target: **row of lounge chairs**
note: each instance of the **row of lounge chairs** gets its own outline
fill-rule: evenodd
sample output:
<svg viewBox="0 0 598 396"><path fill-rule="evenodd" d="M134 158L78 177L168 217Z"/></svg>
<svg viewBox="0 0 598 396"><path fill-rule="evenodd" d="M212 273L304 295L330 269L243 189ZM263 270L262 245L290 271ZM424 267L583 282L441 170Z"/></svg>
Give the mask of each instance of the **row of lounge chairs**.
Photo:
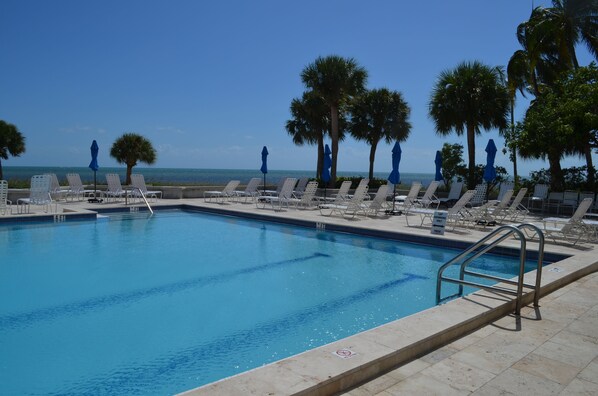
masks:
<svg viewBox="0 0 598 396"><path fill-rule="evenodd" d="M141 192L147 199L154 200L162 197L162 191L148 191L142 174L131 174L132 187L127 190L123 190L118 174L106 174L108 187L105 191L86 189L82 183L79 174L71 173L67 174L68 188L61 187L55 174L34 175L30 181L30 188L28 197L18 199L16 203L18 213L29 213L32 205L39 206L45 213L58 211L57 200L80 200L100 197L108 200L126 196L133 199L141 197ZM0 214L12 213L12 203L8 198L8 183L4 180L0 180Z"/></svg>

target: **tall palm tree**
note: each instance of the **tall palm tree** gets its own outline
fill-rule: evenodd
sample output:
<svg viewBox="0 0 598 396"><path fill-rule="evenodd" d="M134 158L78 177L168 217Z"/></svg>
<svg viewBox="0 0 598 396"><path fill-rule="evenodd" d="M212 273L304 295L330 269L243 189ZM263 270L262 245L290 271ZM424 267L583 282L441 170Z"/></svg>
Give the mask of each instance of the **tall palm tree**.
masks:
<svg viewBox="0 0 598 396"><path fill-rule="evenodd" d="M156 151L149 140L139 134L133 133L125 133L114 142L110 151L110 156L114 158L119 163L126 164L127 168L126 175L126 184L131 184L131 177L132 169L139 161L150 165L156 162L157 156Z"/></svg>
<svg viewBox="0 0 598 396"><path fill-rule="evenodd" d="M336 179L338 154L339 132L339 112L341 107L351 99L364 91L367 78L367 72L363 67L359 66L353 58L344 58L334 55L324 57L319 57L312 63L306 66L301 74L302 81L308 89L312 89L324 99L330 108L331 120L331 142L332 160L330 185L334 186Z"/></svg>
<svg viewBox="0 0 598 396"><path fill-rule="evenodd" d="M405 141L410 133L411 125L408 121L410 110L409 105L404 101L400 92L390 90L384 88L367 91L357 98L356 98L350 107L350 112L352 116L349 128L352 136L359 140L364 140L370 145L369 168L369 178L373 180L375 154L378 143L382 140L390 144L393 140L401 141Z"/></svg>
<svg viewBox="0 0 598 396"><path fill-rule="evenodd" d="M301 99L297 98L292 100L290 108L292 118L286 122L286 129L288 133L293 139L293 143L300 146L306 144L312 145L316 144L318 148L317 165L316 177L320 177L323 162L324 140L325 135L330 132L330 109L328 105L321 96L313 91L305 91ZM344 130L346 123L344 113L339 114L339 123L342 127L339 131L339 140L344 140Z"/></svg>
<svg viewBox="0 0 598 396"><path fill-rule="evenodd" d="M3 179L3 172L1 159L8 160L9 156L17 157L25 152L25 138L19 131L15 125L6 122L0 119L0 179Z"/></svg>
<svg viewBox="0 0 598 396"><path fill-rule="evenodd" d="M481 133L481 129L502 128L507 127L507 116L509 108L509 96L503 81L502 69L498 67L490 67L476 61L460 63L455 69L443 71L436 82L429 105L429 116L435 121L437 134L444 136L454 131L458 135L467 134L468 152L468 188L475 188L475 136Z"/></svg>
<svg viewBox="0 0 598 396"><path fill-rule="evenodd" d="M533 27L544 41L551 42L556 46L560 63L570 65L577 70L579 66L575 49L576 45L580 43L585 44L588 50L598 60L598 0L552 0L553 7L538 7L533 11L538 17L538 23Z"/></svg>

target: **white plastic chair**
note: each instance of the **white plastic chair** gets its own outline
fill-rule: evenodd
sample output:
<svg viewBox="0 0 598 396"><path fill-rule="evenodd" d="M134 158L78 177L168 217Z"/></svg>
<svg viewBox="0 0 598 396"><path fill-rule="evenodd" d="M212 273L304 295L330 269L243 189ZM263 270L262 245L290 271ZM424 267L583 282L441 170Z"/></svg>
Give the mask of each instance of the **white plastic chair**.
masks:
<svg viewBox="0 0 598 396"><path fill-rule="evenodd" d="M549 186L545 184L535 184L533 193L528 199L528 203L527 208L532 211L536 203L539 203L540 205L541 212L544 212L545 205L548 194L548 190Z"/></svg>
<svg viewBox="0 0 598 396"><path fill-rule="evenodd" d="M134 188L132 191L132 197L140 197L139 191L141 191L148 200L152 199L155 203L158 198L162 198L162 191L158 190L148 190L145 181L143 174L131 174L131 184Z"/></svg>
<svg viewBox="0 0 598 396"><path fill-rule="evenodd" d="M303 208L303 209L316 208L319 202L317 199L316 194L318 187L318 182L314 181L308 182L308 183L300 197L296 198L291 198L291 203L295 204L296 207L300 209Z"/></svg>
<svg viewBox="0 0 598 396"><path fill-rule="evenodd" d="M435 195L437 189L440 183L439 181L432 181L429 185L422 197L416 200L416 203L422 206L427 208L434 205L434 208L438 208L440 201Z"/></svg>
<svg viewBox="0 0 598 396"><path fill-rule="evenodd" d="M57 204L52 199L50 194L51 184L51 175L35 175L31 178L30 187L30 194L29 198L21 198L17 200L17 209L18 213L29 213L32 205L42 206L43 211L47 213L52 211L52 203L54 203L55 213L57 212Z"/></svg>
<svg viewBox="0 0 598 396"><path fill-rule="evenodd" d="M96 190L91 190L85 189L83 185L79 173L67 173L67 179L69 187L66 193L66 199L68 200L70 196L73 199L81 200L87 197L95 197L97 193Z"/></svg>
<svg viewBox="0 0 598 396"><path fill-rule="evenodd" d="M356 214L361 212L367 215L363 202L366 198L368 189L368 185L364 183L360 183L354 193L351 199L340 204L323 204L319 205L320 213L325 216L330 216L335 213L339 213L344 217L354 217Z"/></svg>
<svg viewBox="0 0 598 396"><path fill-rule="evenodd" d="M593 236L593 231L584 223L583 218L591 206L593 201L591 198L585 198L578 207L571 217L567 219L559 218L544 218L541 223L533 223L536 225L543 231L547 238L551 238L556 244L560 241L568 242L574 245L578 243L584 236L589 240Z"/></svg>
<svg viewBox="0 0 598 396"><path fill-rule="evenodd" d="M245 190L241 191L235 190L233 194L233 200L240 202L243 198L243 202L247 202L248 199L253 199L259 195L258 187L259 187L262 178L251 178L247 184Z"/></svg>
<svg viewBox="0 0 598 396"><path fill-rule="evenodd" d="M271 205L273 209L283 210L282 209L283 206L289 207L290 203L292 203L293 195L293 190L297 180L296 178L286 178L282 186L279 194L275 196L269 195L264 195L257 197L256 202L256 207L261 208L265 208L267 204Z"/></svg>
<svg viewBox="0 0 598 396"><path fill-rule="evenodd" d="M462 181L456 181L451 184L451 188L449 192L448 197L444 198L439 198L440 203L443 203L448 205L454 201L455 202L460 198L463 188L464 182Z"/></svg>
<svg viewBox="0 0 598 396"><path fill-rule="evenodd" d="M486 200L486 196L488 184L486 183L481 183L477 185L476 184L474 197L471 199L470 204L473 206L479 206L483 204Z"/></svg>
<svg viewBox="0 0 598 396"><path fill-rule="evenodd" d="M123 190L120 180L119 174L110 173L106 174L107 190L103 192L104 196L108 199L112 198L114 201L117 198L123 197L127 194L125 190Z"/></svg>
<svg viewBox="0 0 598 396"><path fill-rule="evenodd" d="M8 182L5 180L0 180L0 214L4 215L8 213L12 214L12 206L11 208L12 203L11 201L7 199L8 195Z"/></svg>
<svg viewBox="0 0 598 396"><path fill-rule="evenodd" d="M230 180L224 188L224 189L219 191L217 190L204 191L204 197L208 203L210 200L215 199L218 201L219 198L222 203L228 198L234 197L235 190L240 183L240 180Z"/></svg>
<svg viewBox="0 0 598 396"><path fill-rule="evenodd" d="M68 191L67 190L63 190L60 185L57 177L55 173L50 173L46 174L49 175L51 179L51 183L50 192L52 198L56 200L65 199Z"/></svg>

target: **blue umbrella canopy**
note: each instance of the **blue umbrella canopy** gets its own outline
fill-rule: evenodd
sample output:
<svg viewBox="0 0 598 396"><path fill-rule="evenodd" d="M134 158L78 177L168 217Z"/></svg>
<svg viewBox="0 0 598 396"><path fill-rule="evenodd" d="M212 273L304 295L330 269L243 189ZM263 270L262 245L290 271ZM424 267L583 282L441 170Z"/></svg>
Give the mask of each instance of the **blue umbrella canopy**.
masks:
<svg viewBox="0 0 598 396"><path fill-rule="evenodd" d="M321 178L324 183L328 183L329 182L331 177L330 173L330 169L332 164L331 155L331 151L328 145L326 143L324 151L323 167L321 173Z"/></svg>
<svg viewBox="0 0 598 396"><path fill-rule="evenodd" d="M392 170L388 178L389 182L395 185L400 184L400 180L399 165L401 159L401 155L402 151L399 142L397 141L394 146L392 150Z"/></svg>
<svg viewBox="0 0 598 396"><path fill-rule="evenodd" d="M497 149L493 139L490 139L485 149L487 153L487 159L485 168L483 178L486 182L490 182L496 178L496 171L494 165Z"/></svg>
<svg viewBox="0 0 598 396"><path fill-rule="evenodd" d="M441 173L442 163L442 155L439 149L436 153L435 160L435 164L436 168L435 173L435 181L442 181L443 177Z"/></svg>
<svg viewBox="0 0 598 396"><path fill-rule="evenodd" d="M267 158L268 154L269 154L266 146L264 146L261 153L262 163L260 170L261 172L265 174L268 173L267 164Z"/></svg>
<svg viewBox="0 0 598 396"><path fill-rule="evenodd" d="M91 157L92 159L89 165L89 168L93 170L94 172L98 170L99 168L97 158L99 150L98 144L97 143L94 139L90 148L91 150Z"/></svg>

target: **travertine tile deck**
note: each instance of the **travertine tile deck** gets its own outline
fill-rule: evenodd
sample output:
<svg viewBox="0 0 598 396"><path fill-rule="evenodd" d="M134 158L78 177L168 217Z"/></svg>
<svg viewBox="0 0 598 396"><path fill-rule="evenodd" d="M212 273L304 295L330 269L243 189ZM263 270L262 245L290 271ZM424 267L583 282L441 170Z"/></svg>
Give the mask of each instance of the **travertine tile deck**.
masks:
<svg viewBox="0 0 598 396"><path fill-rule="evenodd" d="M541 299L539 308L526 307L522 310L521 321L512 315L506 316L459 340L439 349L343 394L349 396L379 395L383 396L412 394L445 395L598 395L598 273L593 273Z"/></svg>

